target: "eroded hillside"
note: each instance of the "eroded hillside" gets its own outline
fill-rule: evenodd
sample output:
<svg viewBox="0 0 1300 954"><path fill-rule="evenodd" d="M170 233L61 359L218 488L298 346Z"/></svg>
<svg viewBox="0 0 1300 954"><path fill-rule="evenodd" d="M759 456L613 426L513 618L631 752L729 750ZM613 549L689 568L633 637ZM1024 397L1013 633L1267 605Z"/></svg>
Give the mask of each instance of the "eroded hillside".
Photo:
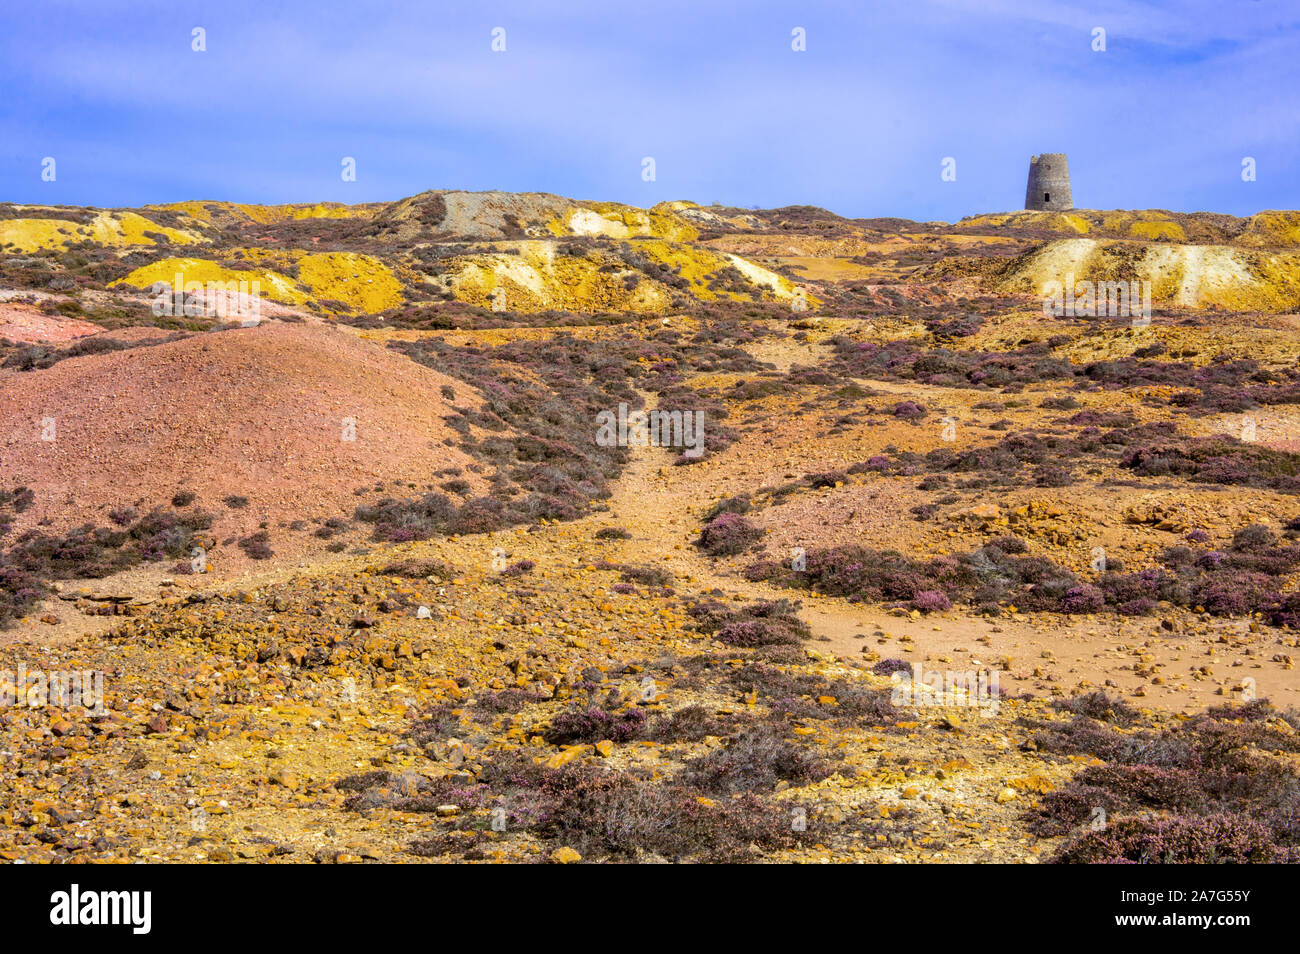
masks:
<svg viewBox="0 0 1300 954"><path fill-rule="evenodd" d="M128 211L0 206L0 671L100 674L103 705L0 706L0 858L29 861L575 861L580 860L1143 861L1294 860L1300 790L1294 659L1300 622L1300 389L1295 212L1264 212L1249 219L1156 212L1011 213L944 223L845 218L811 207L751 211L673 201L648 210L539 194L430 192L389 204L261 206L195 201ZM1150 283L1151 314L1044 313L1044 285L1075 280ZM666 447L636 440L636 411L671 414Z"/></svg>

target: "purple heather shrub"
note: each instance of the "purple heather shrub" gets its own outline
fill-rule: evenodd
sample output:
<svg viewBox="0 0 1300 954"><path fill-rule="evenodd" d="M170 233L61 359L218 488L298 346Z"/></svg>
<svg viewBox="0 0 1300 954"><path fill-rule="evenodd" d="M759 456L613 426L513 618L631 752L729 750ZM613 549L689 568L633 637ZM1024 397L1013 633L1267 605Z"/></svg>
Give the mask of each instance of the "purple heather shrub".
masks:
<svg viewBox="0 0 1300 954"><path fill-rule="evenodd" d="M1293 593L1286 596L1269 610L1269 621L1271 625L1293 629L1300 630L1300 594Z"/></svg>
<svg viewBox="0 0 1300 954"><path fill-rule="evenodd" d="M1202 552L1196 559L1195 564L1198 568L1211 571L1220 569L1228 565L1230 559L1229 554L1222 551L1214 550Z"/></svg>
<svg viewBox="0 0 1300 954"><path fill-rule="evenodd" d="M973 314L968 314L950 318L928 318L925 323L928 330L938 338L944 339L949 338L967 337L976 334L982 326L984 320L981 316Z"/></svg>
<svg viewBox="0 0 1300 954"><path fill-rule="evenodd" d="M1300 455L1241 441L1222 435L1186 439L1157 445L1132 447L1122 456L1121 465L1145 476L1180 476L1194 482L1271 488L1288 493L1300 492Z"/></svg>
<svg viewBox="0 0 1300 954"><path fill-rule="evenodd" d="M556 845L570 845L592 860L656 856L671 860L693 860L728 862L755 860L756 851L793 847L805 839L817 838L814 818L807 833L791 833L788 817L772 811L753 794L706 804L697 791L674 782L647 782L608 767L577 763L549 770L521 752L502 752L485 759L479 779L508 810L507 823L511 830L525 829ZM439 855L447 852L446 833L412 847L418 853Z"/></svg>
<svg viewBox="0 0 1300 954"><path fill-rule="evenodd" d="M909 509L918 521L924 521L932 519L941 507L937 504L931 503L915 505Z"/></svg>
<svg viewBox="0 0 1300 954"><path fill-rule="evenodd" d="M893 461L888 457L881 455L873 455L865 461L854 465L849 470L850 473L857 473L869 471L884 472L888 472L893 466Z"/></svg>
<svg viewBox="0 0 1300 954"><path fill-rule="evenodd" d="M797 616L795 606L787 600L761 601L736 609L719 601L711 599L693 603L686 610L695 621L695 628L701 632L714 635L726 644L750 648L765 646L797 644L811 635L810 628Z"/></svg>
<svg viewBox="0 0 1300 954"><path fill-rule="evenodd" d="M922 590L917 592L909 604L910 608L925 613L951 610L952 602L943 592L936 590Z"/></svg>
<svg viewBox="0 0 1300 954"><path fill-rule="evenodd" d="M1041 837L1068 834L1090 820L1094 809L1100 807L1113 817L1133 808L1151 808L1175 811L1198 811L1204 807L1207 798L1198 783L1196 774L1185 769L1140 765L1107 765L1086 768L1060 790L1049 793L1042 801L1041 807L1028 818L1031 829Z"/></svg>
<svg viewBox="0 0 1300 954"><path fill-rule="evenodd" d="M1121 615L1134 616L1149 615L1157 606L1156 601L1148 597L1139 597L1139 598L1122 602L1115 605L1115 611Z"/></svg>
<svg viewBox="0 0 1300 954"><path fill-rule="evenodd" d="M927 589L942 591L945 595L959 593L972 588L978 584L979 576L968 561L954 556L945 555L934 558L926 565L925 570L931 582Z"/></svg>
<svg viewBox="0 0 1300 954"><path fill-rule="evenodd" d="M623 582L640 584L645 586L660 587L669 587L674 581L674 574L666 568L657 566L630 564L615 565L597 566L601 569L617 569Z"/></svg>
<svg viewBox="0 0 1300 954"><path fill-rule="evenodd" d="M713 794L728 794L752 791L771 791L782 781L798 786L821 780L832 772L817 756L783 737L776 728L768 725L746 730L729 740L723 749L710 752L687 762L680 778L685 784Z"/></svg>
<svg viewBox="0 0 1300 954"><path fill-rule="evenodd" d="M1160 552L1161 566L1124 573L1116 562L1093 582L1084 580L1046 556L1027 554L1024 541L1012 536L998 538L974 552L945 556L923 563L895 552L848 546L811 550L803 571L796 572L776 560L763 560L746 567L744 576L857 601L907 606L925 611L948 608L957 601L990 611L1008 602L1033 611L1085 614L1109 608L1123 615L1146 615L1162 603L1178 606L1201 606L1218 616L1268 611L1279 602L1282 582L1300 562L1300 547L1268 546L1277 539L1265 530L1247 530L1230 551L1198 551L1178 544Z"/></svg>
<svg viewBox="0 0 1300 954"><path fill-rule="evenodd" d="M996 547L1004 553L1011 555L1020 555L1028 552L1028 544L1021 538L1011 534L997 537L990 541L991 545Z"/></svg>
<svg viewBox="0 0 1300 954"><path fill-rule="evenodd" d="M1204 576L1193 585L1190 596L1193 603L1212 615L1221 616L1232 616L1267 610L1280 602L1281 596L1277 591L1278 583L1274 577L1259 573L1247 572L1236 572Z"/></svg>
<svg viewBox="0 0 1300 954"><path fill-rule="evenodd" d="M910 601L920 589L928 589L922 567L895 551L873 551L858 547L840 547L815 551L807 555L806 573L809 579L815 581L818 589L831 595L852 596L877 602Z"/></svg>
<svg viewBox="0 0 1300 954"><path fill-rule="evenodd" d="M1099 689L1091 692L1068 698L1053 700L1051 704L1053 708L1120 726L1132 725L1138 713L1127 703L1117 697L1112 697Z"/></svg>
<svg viewBox="0 0 1300 954"><path fill-rule="evenodd" d="M517 713L528 704L543 701L548 698L539 693L531 692L515 687L511 687L502 690L486 693L478 697L474 704L478 711L488 713Z"/></svg>
<svg viewBox="0 0 1300 954"><path fill-rule="evenodd" d="M882 660L875 664L872 669L873 673L880 676L891 676L894 672L909 673L912 671L912 664L905 660L892 658Z"/></svg>
<svg viewBox="0 0 1300 954"><path fill-rule="evenodd" d="M1264 823L1240 814L1178 816L1163 820L1140 818L1121 819L1099 831L1092 831L1073 841L1052 860L1057 863L1156 863L1179 864L1244 863L1284 863L1296 861L1296 849L1277 845L1273 834Z"/></svg>
<svg viewBox="0 0 1300 954"><path fill-rule="evenodd" d="M1062 599L1060 606L1061 612L1069 614L1089 614L1101 611L1105 605L1105 597L1101 590L1090 584L1081 584L1069 588Z"/></svg>
<svg viewBox="0 0 1300 954"><path fill-rule="evenodd" d="M1147 731L1118 734L1093 719L1129 726L1141 716L1122 702L1115 713L1110 699L1100 692L1052 703L1054 707L1076 713L1075 721L1064 727L1049 722L1033 737L1040 751L1068 754L1093 754L1110 764L1086 766L1063 788L1051 793L1025 819L1040 837L1076 833L1055 861L1129 863L1295 862L1300 859L1300 780L1292 763L1264 754L1300 751L1295 728L1300 727L1300 713L1279 711L1263 700L1217 707L1157 734ZM1099 805L1112 817L1109 827L1080 834L1079 827Z"/></svg>
<svg viewBox="0 0 1300 954"><path fill-rule="evenodd" d="M1074 483L1074 476L1069 467L1057 464L1045 464L1034 470L1033 479L1036 486L1043 487L1065 487Z"/></svg>
<svg viewBox="0 0 1300 954"><path fill-rule="evenodd" d="M1238 720L1249 723L1268 721L1279 716L1278 710L1265 699L1256 699L1240 704L1230 703L1220 706L1208 708L1199 721L1214 720ZM1297 728L1293 713L1281 713L1283 720L1293 727Z"/></svg>
<svg viewBox="0 0 1300 954"><path fill-rule="evenodd" d="M531 560L525 559L516 562L507 567L502 573L509 576L520 576L531 572L536 566L535 562Z"/></svg>
<svg viewBox="0 0 1300 954"><path fill-rule="evenodd" d="M666 743L687 741L698 742L711 735L721 737L727 735L732 727L732 719L728 717L719 717L715 712L714 708L698 704L691 704L665 715L658 715L647 735L655 741Z"/></svg>
<svg viewBox="0 0 1300 954"><path fill-rule="evenodd" d="M640 737L645 727L646 715L643 710L634 708L612 713L595 707L586 710L565 712L555 717L544 735L547 744L562 745L580 742L592 743L605 740L623 743Z"/></svg>
<svg viewBox="0 0 1300 954"><path fill-rule="evenodd" d="M799 642L799 638L788 629L772 625L769 621L761 619L750 619L731 622L724 625L714 634L718 640L729 645L749 648L777 644L793 644Z"/></svg>
<svg viewBox="0 0 1300 954"><path fill-rule="evenodd" d="M1174 578L1162 570L1152 568L1133 573L1106 572L1101 575L1098 584L1108 603L1118 606L1145 600L1153 606L1157 601L1166 598L1174 582ZM1146 612L1149 607L1138 612Z"/></svg>
<svg viewBox="0 0 1300 954"><path fill-rule="evenodd" d="M1021 582L1029 584L1044 584L1061 578L1067 572L1048 557L1044 556L1016 556L1005 559L1003 566L1013 572ZM983 551L992 557L991 549L986 547ZM993 562L998 562L995 557Z"/></svg>
<svg viewBox="0 0 1300 954"><path fill-rule="evenodd" d="M1200 544L1208 543L1211 538L1209 534L1205 530L1197 528L1188 533L1185 538L1189 542Z"/></svg>
<svg viewBox="0 0 1300 954"><path fill-rule="evenodd" d="M1091 819L1095 810L1099 808L1110 814L1115 814L1121 809L1122 803L1119 798L1104 788L1084 785L1072 781L1066 787L1044 794L1037 809L1026 817L1027 826L1034 835L1044 838L1071 834Z"/></svg>
<svg viewBox="0 0 1300 954"><path fill-rule="evenodd" d="M927 413L926 409L921 405L915 402L909 400L898 403L893 407L891 413L895 416L913 422L917 421L925 417Z"/></svg>
<svg viewBox="0 0 1300 954"><path fill-rule="evenodd" d="M1092 410L1084 410L1066 419L1066 424L1082 427L1121 427L1128 426L1134 423L1133 417L1126 413L1109 413Z"/></svg>
<svg viewBox="0 0 1300 954"><path fill-rule="evenodd" d="M21 616L44 596L44 585L26 572L15 567L6 565L0 555L0 627L6 627L16 618Z"/></svg>
<svg viewBox="0 0 1300 954"><path fill-rule="evenodd" d="M1278 543L1278 537L1268 526L1261 524L1253 524L1237 530L1233 537L1231 548L1237 551L1253 552L1273 547Z"/></svg>
<svg viewBox="0 0 1300 954"><path fill-rule="evenodd" d="M1162 565L1172 570L1184 570L1194 567L1197 555L1191 548L1180 545L1164 548L1159 554L1157 558Z"/></svg>
<svg viewBox="0 0 1300 954"><path fill-rule="evenodd" d="M697 543L706 553L713 556L738 554L746 549L762 537L763 531L738 514L732 513L723 513L714 519L704 527Z"/></svg>

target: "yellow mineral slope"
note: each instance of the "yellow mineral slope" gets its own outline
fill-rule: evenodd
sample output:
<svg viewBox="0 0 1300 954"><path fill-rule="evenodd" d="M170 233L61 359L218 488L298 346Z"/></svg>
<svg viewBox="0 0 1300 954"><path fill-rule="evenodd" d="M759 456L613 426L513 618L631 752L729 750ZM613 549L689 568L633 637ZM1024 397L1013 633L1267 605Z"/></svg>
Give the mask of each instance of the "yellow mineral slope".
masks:
<svg viewBox="0 0 1300 954"><path fill-rule="evenodd" d="M1046 232L1069 236L1208 245L1225 245L1283 250L1300 248L1300 211L1263 211L1247 219L1224 214L1204 212L1182 213L1159 209L1139 210L1100 210L1074 209L1066 212L1034 211L1029 210L971 216L961 220L955 228L1037 233Z"/></svg>
<svg viewBox="0 0 1300 954"><path fill-rule="evenodd" d="M548 230L557 235L589 236L618 239L643 238L657 238L680 243L692 242L698 238L698 230L680 217L667 203L647 210L615 203L597 202L578 202L575 208L548 224Z"/></svg>
<svg viewBox="0 0 1300 954"><path fill-rule="evenodd" d="M133 211L87 210L76 219L60 217L60 210L47 207L22 207L21 211L31 211L31 216L0 220L0 247L26 253L47 249L60 249L83 242L114 247L151 246L156 244L155 236L165 236L170 244L185 245L202 243L208 241L201 233L187 229L170 228Z"/></svg>
<svg viewBox="0 0 1300 954"><path fill-rule="evenodd" d="M346 219L369 218L383 207L382 203L350 205L334 202L269 205L253 204L211 200L190 200L174 203L147 206L140 209L143 214L158 213L180 214L188 227L198 230L224 229L247 224L271 225L294 221L313 219Z"/></svg>
<svg viewBox="0 0 1300 954"><path fill-rule="evenodd" d="M1106 241L1087 238L1056 240L1015 260L999 281L1004 291L1048 295L1051 282L1067 283L1072 275L1074 282L1149 281L1153 300L1182 307L1207 307L1228 310L1290 311L1300 307L1300 253L1255 251L1222 245L1200 245Z"/></svg>
<svg viewBox="0 0 1300 954"><path fill-rule="evenodd" d="M211 260L196 258L164 258L136 269L115 284L148 289L160 281L174 287L196 282L205 285L212 283L257 282L263 295L273 301L296 306L312 305L328 311L333 302L341 303L354 311L372 313L401 305L404 301L403 284L395 272L377 258L359 253L339 252L305 254L294 252L276 255L250 250L250 256L257 264L250 268L231 268ZM296 270L296 277L285 271Z"/></svg>
<svg viewBox="0 0 1300 954"><path fill-rule="evenodd" d="M1269 248L1300 248L1300 211L1289 210L1285 211L1269 210L1260 212L1251 218L1248 227L1241 237L1240 243L1247 246Z"/></svg>
<svg viewBox="0 0 1300 954"><path fill-rule="evenodd" d="M738 255L716 253L702 247L654 239L631 239L628 256L621 258L607 250L570 249L553 240L527 240L493 243L482 251L449 259L441 283L459 301L529 313L551 309L579 311L627 311L653 315L671 310L674 296L682 291L703 302L727 298L740 301L777 300L790 301L797 292L791 281ZM660 279L670 273L683 283L675 288Z"/></svg>

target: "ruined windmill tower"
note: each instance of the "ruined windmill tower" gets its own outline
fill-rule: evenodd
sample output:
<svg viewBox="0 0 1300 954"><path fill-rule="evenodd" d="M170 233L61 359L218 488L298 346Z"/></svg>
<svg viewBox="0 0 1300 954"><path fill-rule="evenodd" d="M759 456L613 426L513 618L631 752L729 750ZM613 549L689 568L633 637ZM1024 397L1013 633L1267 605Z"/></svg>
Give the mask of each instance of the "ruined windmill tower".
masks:
<svg viewBox="0 0 1300 954"><path fill-rule="evenodd" d="M1063 211L1072 209L1073 205L1067 158L1064 153L1046 153L1031 157L1025 202L1025 210Z"/></svg>

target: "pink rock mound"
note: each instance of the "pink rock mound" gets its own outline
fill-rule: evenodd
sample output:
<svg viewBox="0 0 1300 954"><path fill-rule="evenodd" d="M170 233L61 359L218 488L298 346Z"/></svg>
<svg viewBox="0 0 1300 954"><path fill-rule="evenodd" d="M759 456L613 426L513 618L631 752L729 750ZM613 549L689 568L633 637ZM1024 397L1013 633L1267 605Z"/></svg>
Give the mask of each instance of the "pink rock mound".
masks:
<svg viewBox="0 0 1300 954"><path fill-rule="evenodd" d="M29 344L65 342L97 333L102 330L99 326L80 320L45 314L33 305L18 303L0 303L0 338L20 343Z"/></svg>
<svg viewBox="0 0 1300 954"><path fill-rule="evenodd" d="M35 504L19 519L18 530L48 518L56 531L88 520L106 526L108 509L134 505L141 513L168 502L178 489L194 491L197 505L218 516L216 533L249 532L265 519L273 530L283 521L351 515L359 501L353 490L383 481L397 497L416 493L392 484L408 480L425 489L439 468L467 466L472 459L452 445L458 435L442 421L452 405L439 389L451 385L461 405L479 403L469 387L376 345L332 327L266 323L258 327L198 335L158 345L64 360L46 370L0 375L0 487L29 486L35 493ZM232 511L221 503L228 494L248 497L249 506ZM466 473L476 492L483 490L483 478Z"/></svg>

